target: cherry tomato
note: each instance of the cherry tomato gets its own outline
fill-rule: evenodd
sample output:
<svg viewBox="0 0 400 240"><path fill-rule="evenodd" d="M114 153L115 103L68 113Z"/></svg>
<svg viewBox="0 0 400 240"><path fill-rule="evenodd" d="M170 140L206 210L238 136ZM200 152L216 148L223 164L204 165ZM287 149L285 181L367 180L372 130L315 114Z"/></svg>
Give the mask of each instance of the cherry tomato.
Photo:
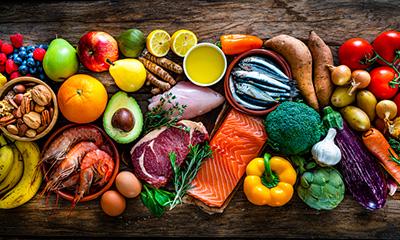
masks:
<svg viewBox="0 0 400 240"><path fill-rule="evenodd" d="M343 43L339 48L338 52L340 64L348 66L351 70L363 69L367 68L370 64L362 64L362 61L373 57L374 53L372 45L366 40L362 38L352 38Z"/></svg>
<svg viewBox="0 0 400 240"><path fill-rule="evenodd" d="M384 66L373 69L370 73L371 77L371 81L368 87L368 90L372 92L375 96L376 98L381 99L390 99L395 96L398 90L398 85L392 88L389 84L397 75L395 71L390 67Z"/></svg>
<svg viewBox="0 0 400 240"><path fill-rule="evenodd" d="M393 100L396 104L398 109L400 109L400 93L398 94L397 94ZM400 116L400 111L398 111L397 114L397 116Z"/></svg>
<svg viewBox="0 0 400 240"><path fill-rule="evenodd" d="M400 51L400 32L392 30L390 30L382 33L376 37L372 44L374 49L376 52L378 54L387 61L391 63L394 59L395 57L396 51ZM383 65L385 64L382 60L378 60L379 63ZM398 59L397 63L400 62Z"/></svg>

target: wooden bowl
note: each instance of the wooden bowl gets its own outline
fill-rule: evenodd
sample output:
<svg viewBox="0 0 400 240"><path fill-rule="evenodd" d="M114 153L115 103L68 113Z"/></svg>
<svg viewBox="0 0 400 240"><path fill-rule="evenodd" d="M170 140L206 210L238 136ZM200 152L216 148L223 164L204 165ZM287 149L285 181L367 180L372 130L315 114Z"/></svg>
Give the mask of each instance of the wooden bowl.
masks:
<svg viewBox="0 0 400 240"><path fill-rule="evenodd" d="M263 116L274 110L280 104L277 103L271 107L265 110L260 111L248 109L237 103L235 99L234 99L230 90L230 83L229 79L231 74L232 69L235 67L238 62L244 58L249 56L253 56L257 55L266 57L274 61L288 77L290 79L292 79L292 73L289 65L285 59L280 55L272 50L260 49L253 49L242 54L236 57L230 64L226 72L224 82L224 89L226 98L232 107L241 112L251 115L259 116Z"/></svg>
<svg viewBox="0 0 400 240"><path fill-rule="evenodd" d="M10 138L14 139L18 141L35 141L43 137L49 133L52 129L57 121L59 112L58 111L57 97L56 96L53 90L44 82L36 78L32 77L28 77L24 76L25 77L19 77L12 80L6 83L0 90L0 99L3 99L8 92L17 84L24 83L34 83L43 85L49 89L51 93L52 97L53 107L54 111L53 113L53 117L50 123L46 129L32 138L26 137L21 137L17 135L12 134L4 127L0 127L0 128L4 134Z"/></svg>
<svg viewBox="0 0 400 240"><path fill-rule="evenodd" d="M120 157L117 148L114 143L102 129L95 125L91 124L86 124L86 126L92 127L96 129L101 132L104 141L103 145L109 147L111 152L110 151L111 156L115 163L113 173L111 178L106 185L100 188L95 192L87 195L82 198L79 202L84 202L92 200L97 198L100 196L112 186L119 171ZM49 137L44 146L42 150L41 157L42 157L45 151L54 140L64 131L68 129L80 126L85 126L81 124L69 124L57 130ZM72 202L74 198L74 192L64 189L56 191L56 194L67 200ZM42 166L42 172L46 173L48 165L44 164ZM45 177L46 183L49 179L49 176L45 174Z"/></svg>

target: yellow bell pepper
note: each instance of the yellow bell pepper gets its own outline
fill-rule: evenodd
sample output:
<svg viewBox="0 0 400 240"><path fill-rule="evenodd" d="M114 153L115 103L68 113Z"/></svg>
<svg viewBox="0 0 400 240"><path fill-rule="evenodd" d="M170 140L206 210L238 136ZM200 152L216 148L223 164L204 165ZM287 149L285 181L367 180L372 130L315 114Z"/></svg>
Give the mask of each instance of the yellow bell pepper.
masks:
<svg viewBox="0 0 400 240"><path fill-rule="evenodd" d="M293 195L294 190L293 185L295 184L297 175L295 170L289 161L281 157L275 156L271 158L270 154L266 153L263 158L255 158L247 165L246 172L246 177L244 181L244 192L248 200L255 205L282 206L289 202Z"/></svg>

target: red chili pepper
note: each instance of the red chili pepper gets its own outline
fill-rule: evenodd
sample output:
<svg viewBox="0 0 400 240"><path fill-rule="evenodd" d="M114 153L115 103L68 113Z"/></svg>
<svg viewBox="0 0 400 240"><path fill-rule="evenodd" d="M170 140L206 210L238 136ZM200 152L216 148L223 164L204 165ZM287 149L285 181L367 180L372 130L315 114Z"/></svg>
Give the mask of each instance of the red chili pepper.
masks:
<svg viewBox="0 0 400 240"><path fill-rule="evenodd" d="M222 35L220 38L221 47L223 52L227 55L233 55L240 54L249 50L254 49L261 48L263 44L263 41L259 38L255 36L242 34L231 34L227 35Z"/></svg>

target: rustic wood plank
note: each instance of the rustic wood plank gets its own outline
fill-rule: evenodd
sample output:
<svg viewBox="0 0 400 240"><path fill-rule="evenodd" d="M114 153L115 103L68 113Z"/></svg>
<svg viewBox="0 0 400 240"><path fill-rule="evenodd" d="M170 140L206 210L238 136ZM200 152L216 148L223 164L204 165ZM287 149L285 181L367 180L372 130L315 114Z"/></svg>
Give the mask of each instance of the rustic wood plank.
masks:
<svg viewBox="0 0 400 240"><path fill-rule="evenodd" d="M87 30L103 30L117 36L122 30L133 27L140 29L147 33L156 28L165 29L171 33L178 29L185 28L193 30L203 41L215 41L222 33L247 33L266 38L282 33L289 34L304 40L308 37L308 31L314 30L335 50L347 38L359 36L372 41L376 34L390 27L400 29L400 15L392 14L400 11L399 2L384 0L369 0L355 1L347 0L329 1L306 0L292 1L287 0L245 1L203 1L189 0L184 2L176 0L168 1L103 1L19 2L1 3L0 8L0 39L6 39L10 33L19 32L24 34L28 42L36 43L47 42L57 36L64 38L75 44ZM126 212L120 217L112 218L105 215L100 209L98 200L80 204L74 210L70 210L70 203L61 200L55 207L55 197L51 196L49 203L37 197L27 204L17 209L0 211L0 236L83 236L87 235L104 237L125 236L190 236L275 237L308 238L312 237L329 238L387 238L398 239L400 235L400 204L399 197L389 199L384 209L373 212L362 209L349 195L338 208L332 211L318 211L308 208L297 196L287 205L281 208L259 207L251 205L246 199L241 187L223 214L211 215L204 213L194 206L185 205L165 214L160 220L151 216L138 199L128 200ZM110 94L118 91L108 73L94 74L102 80ZM132 95L140 102L143 111L146 107L146 99L150 96L145 89ZM199 118L210 130L218 113L218 109L207 116ZM221 83L213 88L223 93ZM124 151L130 147L120 147Z"/></svg>

